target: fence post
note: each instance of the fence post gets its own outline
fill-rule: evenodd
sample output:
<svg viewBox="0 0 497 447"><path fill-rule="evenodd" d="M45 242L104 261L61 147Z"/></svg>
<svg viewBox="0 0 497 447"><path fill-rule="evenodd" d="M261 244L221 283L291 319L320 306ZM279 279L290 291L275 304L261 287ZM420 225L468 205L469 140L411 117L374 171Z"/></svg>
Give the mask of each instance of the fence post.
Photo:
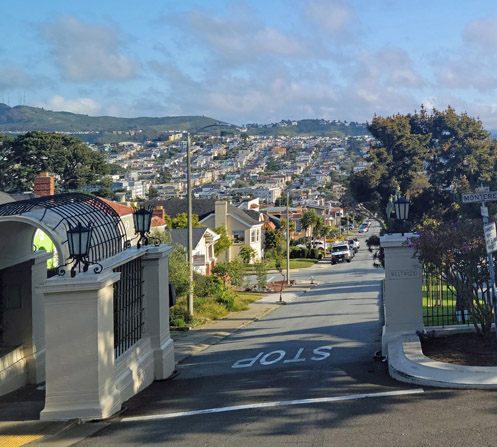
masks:
<svg viewBox="0 0 497 447"><path fill-rule="evenodd" d="M174 358L174 349L173 342L170 336L169 323L169 255L172 251L172 247L165 245L158 246L160 247L149 248L146 254L142 257L143 267L144 295L145 323L145 332L150 338L154 357L155 373L155 379L159 380L167 378L173 373L175 365Z"/></svg>
<svg viewBox="0 0 497 447"><path fill-rule="evenodd" d="M40 420L65 420L76 418L87 420L107 418L119 410L122 402L114 380L113 288L113 284L119 280L120 274L105 270L99 275L90 272L78 275L74 278L66 277L54 277L35 289L44 295L45 303L46 394L45 407L40 415Z"/></svg>
<svg viewBox="0 0 497 447"><path fill-rule="evenodd" d="M383 355L387 355L387 343L402 334L415 334L416 330L423 330L422 285L422 266L414 256L414 249L409 246L408 238L416 237L415 234L406 233L404 237L400 234L388 234L379 239L385 255L385 286L383 299L385 315L385 323L383 327L382 346Z"/></svg>

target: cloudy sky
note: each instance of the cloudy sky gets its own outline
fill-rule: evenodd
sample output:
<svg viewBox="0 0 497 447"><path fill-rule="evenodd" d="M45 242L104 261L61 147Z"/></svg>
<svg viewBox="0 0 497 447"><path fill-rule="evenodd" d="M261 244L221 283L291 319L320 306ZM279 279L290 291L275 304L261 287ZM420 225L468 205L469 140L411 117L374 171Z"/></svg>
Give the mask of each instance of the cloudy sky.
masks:
<svg viewBox="0 0 497 447"><path fill-rule="evenodd" d="M126 117L148 116L203 115L237 124L273 122L283 119L321 118L369 122L373 116L413 112L423 104L426 108L453 106L457 111L480 117L488 129L497 129L497 2L490 0L373 0L70 0L2 0L0 55L0 101L12 106L23 104L60 111Z"/></svg>

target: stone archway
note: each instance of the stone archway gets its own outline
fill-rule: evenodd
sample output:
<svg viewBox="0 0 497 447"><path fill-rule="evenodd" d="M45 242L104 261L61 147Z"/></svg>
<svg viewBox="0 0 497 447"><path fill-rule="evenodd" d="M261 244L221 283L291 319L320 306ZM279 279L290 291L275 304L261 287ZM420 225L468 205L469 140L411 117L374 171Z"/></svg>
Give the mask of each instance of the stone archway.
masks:
<svg viewBox="0 0 497 447"><path fill-rule="evenodd" d="M63 194L7 203L0 205L0 304L2 308L0 315L0 347L4 345L3 354L9 351L0 364L0 395L13 390L28 383L39 383L45 380L45 325L43 296L37 292L36 288L47 280L47 261L53 255L44 251L37 251L33 246L34 234L38 229L44 232L53 242L61 264L66 263L69 256L67 241L67 229L79 222L93 227L91 260L99 261L123 251L126 232L119 216L108 204L93 196L77 194Z"/></svg>

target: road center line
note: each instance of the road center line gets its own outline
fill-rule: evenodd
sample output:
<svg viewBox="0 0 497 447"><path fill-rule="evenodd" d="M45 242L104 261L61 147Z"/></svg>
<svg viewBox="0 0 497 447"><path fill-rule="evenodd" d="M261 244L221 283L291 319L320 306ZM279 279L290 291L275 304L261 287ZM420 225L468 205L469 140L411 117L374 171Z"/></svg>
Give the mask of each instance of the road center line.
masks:
<svg viewBox="0 0 497 447"><path fill-rule="evenodd" d="M388 397L424 393L422 388L417 389L394 391L378 393L360 394L345 396L328 397L287 401L280 401L243 405L208 409L182 412L163 414L145 416L125 417L119 422L132 422L149 421L174 418L204 414L208 414L235 411L251 409L285 406L296 405L304 405L316 403L322 403L335 402L368 398Z"/></svg>

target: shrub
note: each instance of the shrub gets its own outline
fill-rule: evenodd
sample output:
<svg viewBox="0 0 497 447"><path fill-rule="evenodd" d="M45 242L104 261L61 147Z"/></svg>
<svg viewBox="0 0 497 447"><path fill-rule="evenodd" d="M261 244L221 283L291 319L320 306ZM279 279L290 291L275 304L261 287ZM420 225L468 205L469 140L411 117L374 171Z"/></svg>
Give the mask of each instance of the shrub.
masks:
<svg viewBox="0 0 497 447"><path fill-rule="evenodd" d="M193 322L193 318L186 307L186 301L182 301L173 306L169 310L169 318L171 323L176 320L180 319L184 321L184 323L189 324Z"/></svg>
<svg viewBox="0 0 497 447"><path fill-rule="evenodd" d="M203 297L215 295L222 291L223 284L220 278L213 276L207 276L199 274L194 271L194 295L197 297Z"/></svg>
<svg viewBox="0 0 497 447"><path fill-rule="evenodd" d="M226 289L222 291L222 293L216 296L216 301L221 304L229 311L230 311L234 310L235 300L235 296L234 292L230 289L228 288L224 288Z"/></svg>
<svg viewBox="0 0 497 447"><path fill-rule="evenodd" d="M183 319L179 318L172 320L171 323L172 326L181 327L186 327L186 324Z"/></svg>
<svg viewBox="0 0 497 447"><path fill-rule="evenodd" d="M194 301L195 312L205 317L210 319L214 319L219 318L227 314L228 312L225 306L217 301L217 298L213 297L208 297L200 299Z"/></svg>
<svg viewBox="0 0 497 447"><path fill-rule="evenodd" d="M320 253L319 249L315 248L310 250L309 251L308 257L311 259L320 259ZM321 256L322 258L322 255Z"/></svg>

